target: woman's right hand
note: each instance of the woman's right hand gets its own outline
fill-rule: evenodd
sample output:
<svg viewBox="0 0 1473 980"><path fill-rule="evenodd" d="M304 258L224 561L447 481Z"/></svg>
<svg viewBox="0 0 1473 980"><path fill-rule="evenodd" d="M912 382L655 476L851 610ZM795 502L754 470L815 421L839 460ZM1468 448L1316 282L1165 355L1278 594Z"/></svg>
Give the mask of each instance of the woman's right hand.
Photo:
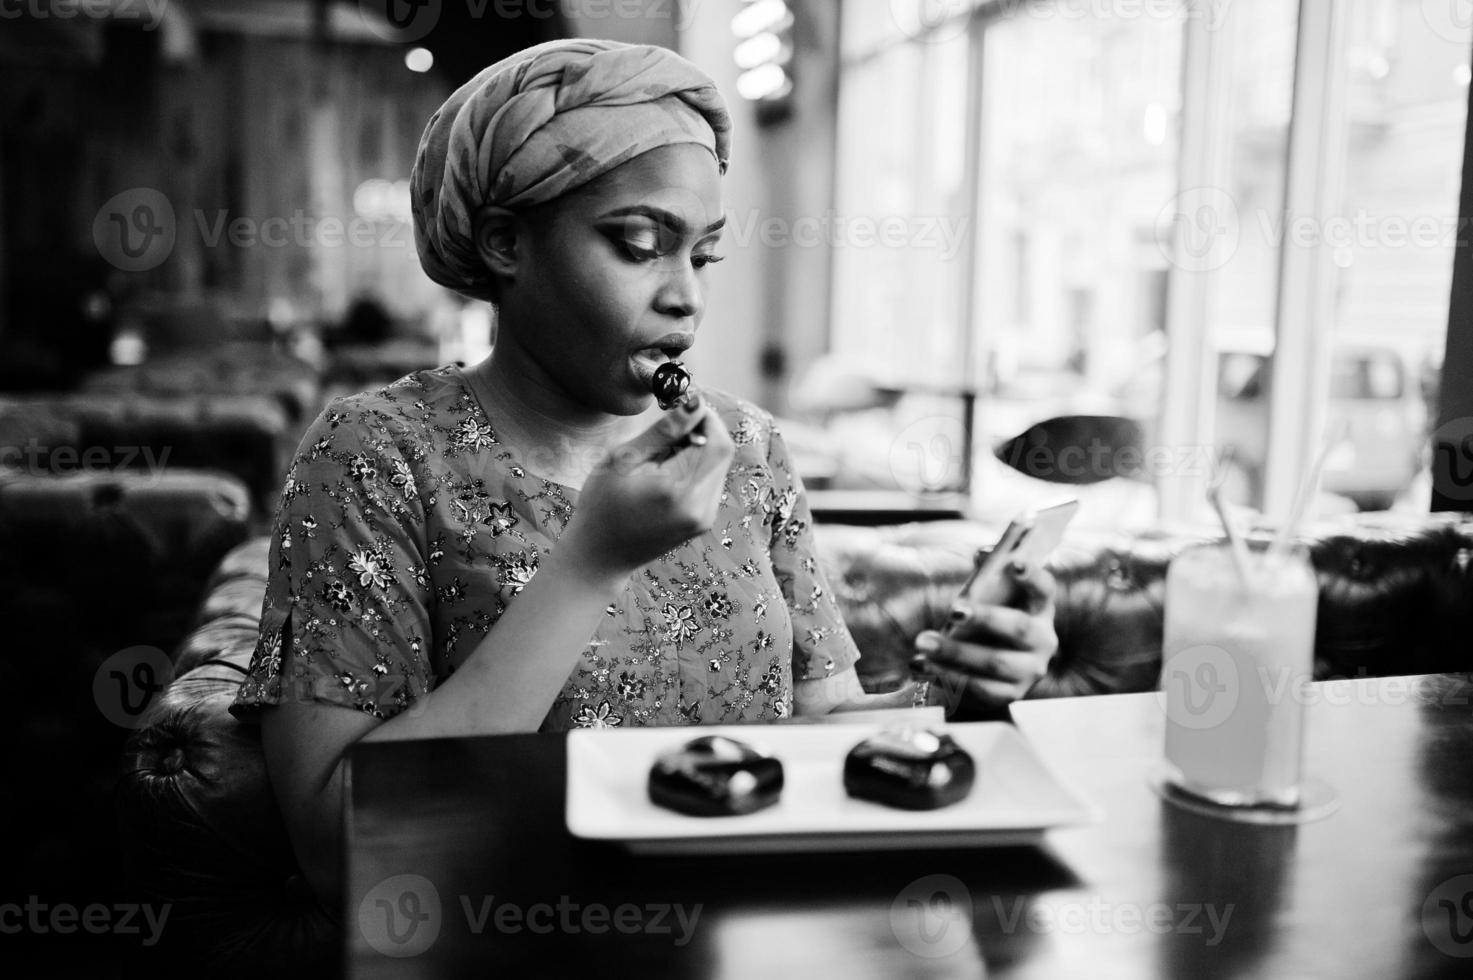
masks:
<svg viewBox="0 0 1473 980"><path fill-rule="evenodd" d="M596 574L624 575L711 528L715 521L727 472L736 451L732 438L716 412L697 394L692 394L683 406L673 409L639 436L611 450L582 487L576 512L559 546L573 549L580 564ZM676 446L698 427L706 439L705 445Z"/></svg>

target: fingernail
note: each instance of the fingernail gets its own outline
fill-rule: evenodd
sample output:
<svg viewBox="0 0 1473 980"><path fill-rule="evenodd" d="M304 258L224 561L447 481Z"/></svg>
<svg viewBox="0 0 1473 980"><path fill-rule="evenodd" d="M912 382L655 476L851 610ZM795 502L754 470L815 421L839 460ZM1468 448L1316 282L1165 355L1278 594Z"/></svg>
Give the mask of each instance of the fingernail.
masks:
<svg viewBox="0 0 1473 980"><path fill-rule="evenodd" d="M687 413L694 414L701 406L701 399L699 394L689 394L686 399L682 407Z"/></svg>
<svg viewBox="0 0 1473 980"><path fill-rule="evenodd" d="M959 622L965 620L968 615L967 609L958 603L952 606L949 613L949 619L953 622Z"/></svg>
<svg viewBox="0 0 1473 980"><path fill-rule="evenodd" d="M939 638L934 633L924 632L917 636L914 642L916 649L929 653L937 652L940 648Z"/></svg>
<svg viewBox="0 0 1473 980"><path fill-rule="evenodd" d="M708 437L701 433L697 432L691 432L688 437L688 443L694 447L700 447L708 444Z"/></svg>

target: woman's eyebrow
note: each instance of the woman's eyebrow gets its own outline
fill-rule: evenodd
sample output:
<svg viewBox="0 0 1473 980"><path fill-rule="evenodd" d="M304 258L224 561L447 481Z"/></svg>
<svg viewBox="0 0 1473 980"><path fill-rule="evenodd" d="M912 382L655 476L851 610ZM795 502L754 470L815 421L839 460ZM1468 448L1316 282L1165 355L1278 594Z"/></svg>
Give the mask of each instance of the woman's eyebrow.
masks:
<svg viewBox="0 0 1473 980"><path fill-rule="evenodd" d="M678 234L684 233L689 229L684 220L673 212L647 205L635 205L615 209L600 216L598 220L632 216L643 216L663 225ZM723 228L727 220L724 215L703 229L702 234L710 234Z"/></svg>

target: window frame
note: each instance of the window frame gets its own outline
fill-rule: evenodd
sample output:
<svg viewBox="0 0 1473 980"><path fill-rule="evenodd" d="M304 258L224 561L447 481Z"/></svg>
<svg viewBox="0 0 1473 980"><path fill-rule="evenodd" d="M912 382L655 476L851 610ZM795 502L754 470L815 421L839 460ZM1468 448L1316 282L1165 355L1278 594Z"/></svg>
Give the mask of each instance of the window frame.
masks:
<svg viewBox="0 0 1473 980"><path fill-rule="evenodd" d="M1273 321L1274 349L1269 371L1267 449L1260 511L1270 523L1293 520L1309 466L1325 449L1334 338L1336 268L1328 249L1285 246L1279 249ZM1284 211L1324 225L1342 206L1348 151L1344 144L1348 76L1345 43L1350 12L1341 0L1298 0L1292 99L1284 167ZM1211 338L1211 302L1219 277L1183 257L1169 264L1164 316L1168 343L1159 415L1159 441L1163 446L1213 448L1218 364ZM1226 31L1206 17L1186 16L1183 22L1181 127L1177 190L1229 188L1232 45L1253 43L1242 25ZM969 49L965 168L972 223L961 257L972 273L962 278L959 318L964 384L976 386L983 245L975 231L980 203L984 36L993 25L1025 14L1012 0L973 0L931 30L951 30L966 18ZM1440 394L1439 431L1473 421L1473 244L1460 237L1456 249ZM1158 476L1158 520L1167 524L1199 519L1213 472L1199 468ZM1473 208L1473 90L1470 86L1458 227L1468 227ZM862 50L840 58L840 79L852 67L896 45L927 42L893 32ZM1434 486L1432 509L1466 509L1473 491L1456 487L1451 495Z"/></svg>

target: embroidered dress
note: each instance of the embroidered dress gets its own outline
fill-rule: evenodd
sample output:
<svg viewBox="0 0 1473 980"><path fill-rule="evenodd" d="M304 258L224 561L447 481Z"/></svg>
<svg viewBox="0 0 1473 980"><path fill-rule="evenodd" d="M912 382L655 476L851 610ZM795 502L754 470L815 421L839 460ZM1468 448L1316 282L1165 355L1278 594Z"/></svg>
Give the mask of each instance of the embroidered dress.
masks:
<svg viewBox="0 0 1473 980"><path fill-rule="evenodd" d="M273 525L269 577L257 647L231 712L246 719L259 707L299 696L339 704L387 719L411 706L467 658L548 557L576 510L578 491L540 478L497 438L495 427L455 366L415 372L379 390L335 399L308 428L288 473ZM774 720L792 711L793 682L842 672L859 658L817 561L805 496L770 414L730 395L702 389L737 444L714 527L635 571L600 625L542 724L542 730Z"/></svg>

